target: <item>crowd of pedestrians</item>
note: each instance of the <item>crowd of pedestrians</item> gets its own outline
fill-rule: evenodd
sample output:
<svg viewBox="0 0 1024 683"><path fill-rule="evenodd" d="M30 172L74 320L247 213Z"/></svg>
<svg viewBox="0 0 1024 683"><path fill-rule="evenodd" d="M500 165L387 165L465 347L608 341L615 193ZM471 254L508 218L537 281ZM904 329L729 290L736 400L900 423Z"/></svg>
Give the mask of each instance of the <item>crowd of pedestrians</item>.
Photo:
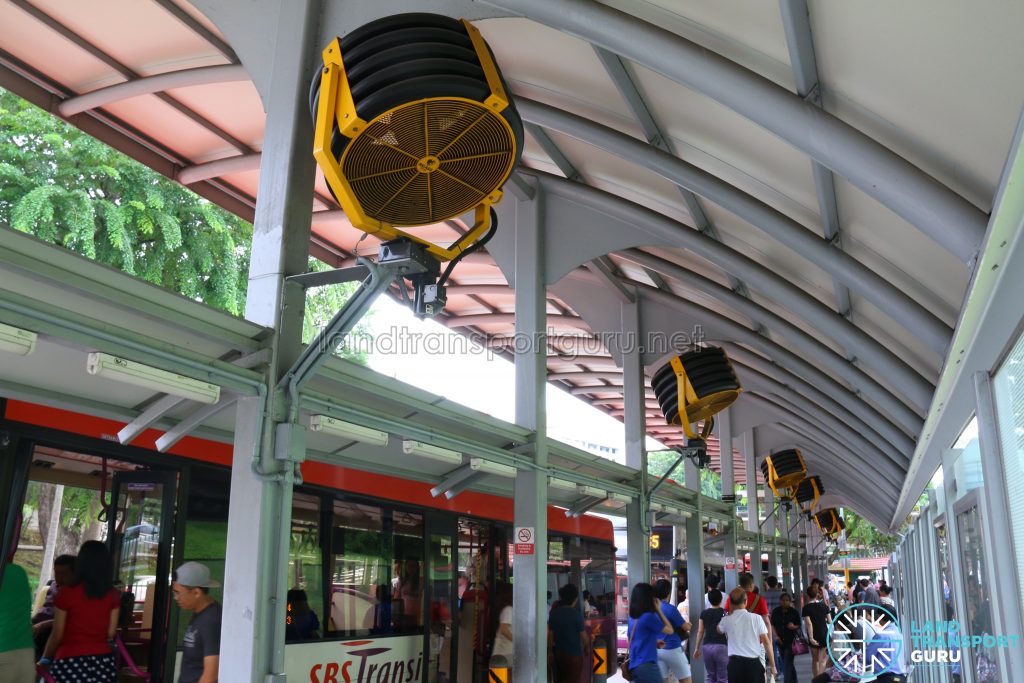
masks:
<svg viewBox="0 0 1024 683"><path fill-rule="evenodd" d="M710 573L705 576L704 597L685 595L677 611L667 600L670 582L662 580L652 586L643 582L633 587L630 604L628 656L624 664L632 681L691 682L690 660L703 660L706 683L763 683L774 678L781 683L799 683L795 657L810 654L813 683L852 679L832 663L827 650L830 624L849 604L864 603L885 609L887 617L881 622L875 619L872 634L876 648L887 639L900 638L892 619L897 611L891 588L882 581L876 586L865 578L851 584L848 591L830 592L827 585L815 577L801 594L795 596L784 590L776 577L768 576L761 592L749 572L739 575L739 585L726 595L721 591L719 576ZM687 658L689 630L689 599L703 599L704 608L692 633L691 658ZM905 682L906 666L898 662L877 681Z"/></svg>
<svg viewBox="0 0 1024 683"><path fill-rule="evenodd" d="M32 614L32 590L23 567L7 561L0 587L0 683L33 683L41 678L62 683L68 682L113 683L117 680L116 639L122 620L123 592L114 585L112 559L105 543L93 540L82 543L77 556L61 555L53 563L53 580L49 582L43 606ZM209 588L219 586L205 565L188 561L175 572L172 588L176 602L184 611L193 612L184 636L184 650L177 683L215 683L218 675L219 643L221 627L220 606L209 594Z"/></svg>

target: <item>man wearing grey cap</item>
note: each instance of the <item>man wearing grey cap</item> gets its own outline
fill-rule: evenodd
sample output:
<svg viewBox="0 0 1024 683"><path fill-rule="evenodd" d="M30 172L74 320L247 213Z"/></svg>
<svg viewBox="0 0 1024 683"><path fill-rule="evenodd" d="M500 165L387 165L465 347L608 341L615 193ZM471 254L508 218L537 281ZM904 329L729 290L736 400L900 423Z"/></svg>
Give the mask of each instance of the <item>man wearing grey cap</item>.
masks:
<svg viewBox="0 0 1024 683"><path fill-rule="evenodd" d="M206 565L196 562L185 562L173 574L172 590L175 601L182 610L194 612L183 638L184 649L178 683L215 683L218 678L219 652L221 624L221 606L209 594L209 588L222 585L211 578L209 569Z"/></svg>

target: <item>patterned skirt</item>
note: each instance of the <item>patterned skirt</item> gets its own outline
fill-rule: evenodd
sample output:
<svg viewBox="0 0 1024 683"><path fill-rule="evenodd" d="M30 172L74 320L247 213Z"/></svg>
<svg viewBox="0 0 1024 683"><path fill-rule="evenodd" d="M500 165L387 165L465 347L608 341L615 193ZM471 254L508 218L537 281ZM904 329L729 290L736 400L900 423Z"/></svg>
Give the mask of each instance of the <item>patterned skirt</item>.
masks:
<svg viewBox="0 0 1024 683"><path fill-rule="evenodd" d="M114 683L116 679L116 667L113 653L101 655L88 655L64 658L55 660L49 672L57 683Z"/></svg>

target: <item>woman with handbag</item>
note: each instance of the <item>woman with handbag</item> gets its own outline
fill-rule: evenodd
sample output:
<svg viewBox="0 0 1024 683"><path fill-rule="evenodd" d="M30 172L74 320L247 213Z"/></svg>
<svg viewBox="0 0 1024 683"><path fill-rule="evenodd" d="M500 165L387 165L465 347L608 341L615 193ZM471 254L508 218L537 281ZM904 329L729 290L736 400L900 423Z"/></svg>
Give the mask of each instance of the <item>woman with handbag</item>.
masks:
<svg viewBox="0 0 1024 683"><path fill-rule="evenodd" d="M807 653L807 647L800 637L800 614L792 605L792 597L784 591L779 598L780 605L774 609L771 615L771 620L774 638L778 644L781 661L781 667L784 683L798 683L794 662L794 658L798 654L797 649L802 647L802 653Z"/></svg>
<svg viewBox="0 0 1024 683"><path fill-rule="evenodd" d="M629 619L627 629L628 653L622 667L622 675L625 680L640 683L663 683L658 663L658 641L666 635L672 634L674 629L661 610L661 602L655 595L654 588L648 583L637 583L632 590L629 603Z"/></svg>

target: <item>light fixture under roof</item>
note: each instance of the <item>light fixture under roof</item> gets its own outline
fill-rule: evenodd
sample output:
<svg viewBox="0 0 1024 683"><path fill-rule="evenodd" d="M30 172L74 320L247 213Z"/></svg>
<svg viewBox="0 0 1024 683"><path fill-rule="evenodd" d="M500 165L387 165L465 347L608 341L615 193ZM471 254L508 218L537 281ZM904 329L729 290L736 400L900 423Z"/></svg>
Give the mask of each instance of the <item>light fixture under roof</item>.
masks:
<svg viewBox="0 0 1024 683"><path fill-rule="evenodd" d="M386 446L389 441L389 433L373 429L356 424L340 420L324 415L312 415L310 422L310 429L315 432L321 432L346 438L363 443L380 446Z"/></svg>
<svg viewBox="0 0 1024 683"><path fill-rule="evenodd" d="M518 472L515 467L491 461L481 458L471 458L470 462L473 469L485 473L508 478L514 478Z"/></svg>
<svg viewBox="0 0 1024 683"><path fill-rule="evenodd" d="M172 395L206 404L215 404L219 401L221 388L213 384L153 367L134 361L104 353L93 352L88 354L87 363L87 373L132 385Z"/></svg>
<svg viewBox="0 0 1024 683"><path fill-rule="evenodd" d="M403 453L407 455L415 455L451 464L460 464L464 461L462 453L452 450L413 440L405 440L403 443Z"/></svg>
<svg viewBox="0 0 1024 683"><path fill-rule="evenodd" d="M35 348L37 340L37 334L33 332L19 328L0 323L0 351L11 353L22 356L31 354Z"/></svg>

